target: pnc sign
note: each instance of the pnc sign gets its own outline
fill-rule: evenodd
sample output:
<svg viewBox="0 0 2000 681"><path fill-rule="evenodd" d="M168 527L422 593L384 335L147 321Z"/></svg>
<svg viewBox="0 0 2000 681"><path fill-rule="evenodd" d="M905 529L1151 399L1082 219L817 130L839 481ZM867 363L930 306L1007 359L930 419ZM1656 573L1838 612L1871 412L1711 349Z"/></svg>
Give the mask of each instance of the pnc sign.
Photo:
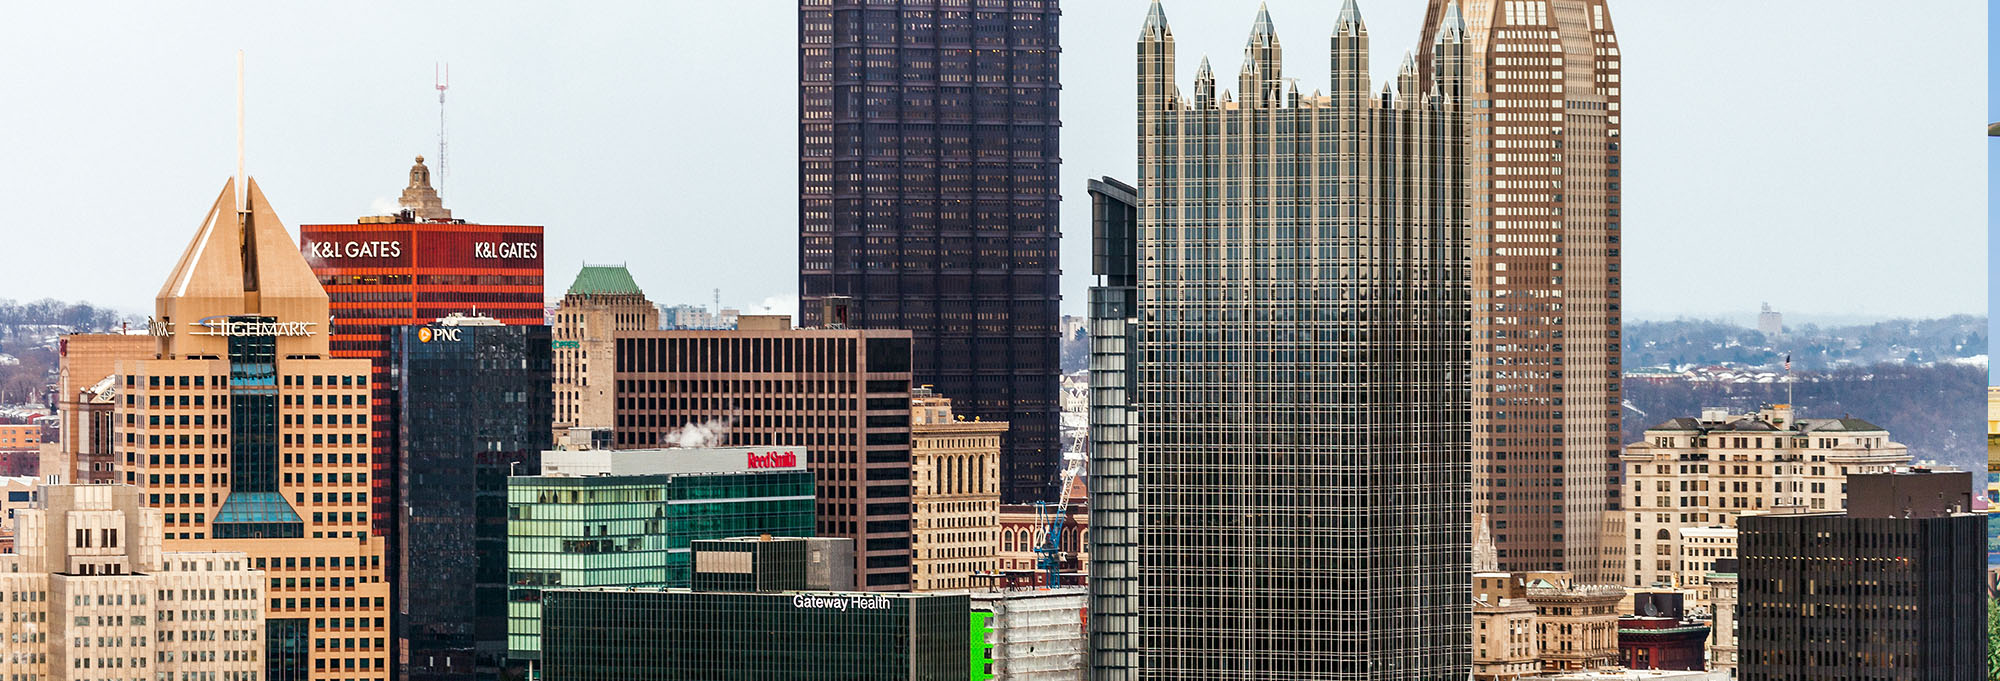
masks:
<svg viewBox="0 0 2000 681"><path fill-rule="evenodd" d="M750 469L783 468L795 468L799 466L797 453L789 451L776 451L767 453L751 452L747 454L747 464Z"/></svg>
<svg viewBox="0 0 2000 681"><path fill-rule="evenodd" d="M420 327L417 331L417 338L421 343L442 342L460 342L460 329L455 327L442 327L438 328L426 327Z"/></svg>

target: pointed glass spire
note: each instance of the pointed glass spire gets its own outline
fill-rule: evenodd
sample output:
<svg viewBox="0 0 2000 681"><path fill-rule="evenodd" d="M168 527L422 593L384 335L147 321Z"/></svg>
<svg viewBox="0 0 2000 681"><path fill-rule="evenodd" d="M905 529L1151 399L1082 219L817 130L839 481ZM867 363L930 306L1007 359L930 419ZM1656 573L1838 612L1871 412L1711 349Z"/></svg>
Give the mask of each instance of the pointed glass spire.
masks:
<svg viewBox="0 0 2000 681"><path fill-rule="evenodd" d="M1441 23L1442 29L1437 34L1436 41L1441 42L1459 42L1463 40L1466 27L1457 0L1452 0L1448 4Z"/></svg>
<svg viewBox="0 0 2000 681"><path fill-rule="evenodd" d="M1403 56L1399 73L1407 75L1412 75L1417 73L1417 67L1412 53L1406 50Z"/></svg>
<svg viewBox="0 0 2000 681"><path fill-rule="evenodd" d="M1366 31L1365 23L1362 19L1355 0L1344 0L1336 22L1335 34L1351 30L1358 33Z"/></svg>
<svg viewBox="0 0 2000 681"><path fill-rule="evenodd" d="M1213 77L1212 71L1208 57L1205 54L1202 58L1195 77L1197 80L1212 79Z"/></svg>
<svg viewBox="0 0 2000 681"><path fill-rule="evenodd" d="M1154 35L1156 31L1163 36L1171 33L1160 0L1153 0L1149 8L1142 30L1141 37L1143 38Z"/></svg>
<svg viewBox="0 0 2000 681"><path fill-rule="evenodd" d="M1274 26L1268 12L1268 8L1264 3L1260 3L1260 7L1247 43L1253 46L1259 45L1269 46L1276 40Z"/></svg>

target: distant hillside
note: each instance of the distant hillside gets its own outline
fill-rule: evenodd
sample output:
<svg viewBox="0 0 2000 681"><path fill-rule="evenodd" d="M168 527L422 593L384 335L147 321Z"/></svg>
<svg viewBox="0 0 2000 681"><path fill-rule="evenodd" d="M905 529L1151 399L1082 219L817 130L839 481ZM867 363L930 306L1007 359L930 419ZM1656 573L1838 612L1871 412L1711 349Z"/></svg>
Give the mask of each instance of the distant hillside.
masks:
<svg viewBox="0 0 2000 681"><path fill-rule="evenodd" d="M1816 371L1844 367L1864 367L1884 363L1927 364L1982 357L1987 354L1988 329L1986 316L1958 315L1937 319L1888 321L1863 325L1822 327L1812 324L1786 327L1784 334L1768 337L1756 330L1718 321L1696 320L1627 323L1622 331L1625 371L1643 368L1724 365L1746 367L1780 367L1788 353L1793 357L1795 370Z"/></svg>
<svg viewBox="0 0 2000 681"><path fill-rule="evenodd" d="M1984 462L1985 398L1986 370L1979 367L1944 364L1929 366L1884 364L1865 368L1851 367L1828 372L1801 373L1792 400L1802 417L1831 417L1851 415L1887 428L1893 440L1907 444L1914 459L1932 459L1973 472ZM1627 378L1623 384L1626 407L1622 420L1622 443L1640 442L1644 429L1672 418L1698 415L1704 406L1728 407L1737 414L1752 411L1761 404L1786 402L1786 385L1678 381L1658 381Z"/></svg>

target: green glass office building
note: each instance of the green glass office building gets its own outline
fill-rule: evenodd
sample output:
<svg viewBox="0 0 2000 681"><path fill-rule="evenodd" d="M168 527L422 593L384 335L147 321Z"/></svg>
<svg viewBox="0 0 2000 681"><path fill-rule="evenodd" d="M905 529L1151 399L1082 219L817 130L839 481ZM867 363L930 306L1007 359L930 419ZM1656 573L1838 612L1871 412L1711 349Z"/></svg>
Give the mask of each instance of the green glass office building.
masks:
<svg viewBox="0 0 2000 681"><path fill-rule="evenodd" d="M570 681L962 681L970 678L968 596L961 594L818 592L751 593L674 590L564 589L545 593L546 656L543 679Z"/></svg>
<svg viewBox="0 0 2000 681"><path fill-rule="evenodd" d="M758 463L742 464L739 470L717 470L710 460L734 457L761 462L769 455L747 449L618 451L619 468L633 469L623 461L660 453L661 465L641 466L643 475L608 469L597 474L550 475L562 465L549 463L567 454L608 457L611 452L545 452L543 476L511 478L508 489L509 647L510 667L540 659L544 589L563 587L685 587L690 584L691 541L763 534L803 537L814 535L814 477L803 466L766 470Z"/></svg>

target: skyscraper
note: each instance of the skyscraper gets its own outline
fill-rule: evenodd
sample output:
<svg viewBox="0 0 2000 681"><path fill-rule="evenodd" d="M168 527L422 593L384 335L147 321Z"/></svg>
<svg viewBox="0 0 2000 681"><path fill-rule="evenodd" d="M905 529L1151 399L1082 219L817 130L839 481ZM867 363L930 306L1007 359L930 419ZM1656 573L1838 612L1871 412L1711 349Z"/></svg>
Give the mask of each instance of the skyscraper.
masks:
<svg viewBox="0 0 2000 681"><path fill-rule="evenodd" d="M372 520L375 533L385 535L394 528L397 502L396 424L387 361L388 339L397 326L429 323L454 313L477 313L511 325L543 324L543 227L483 225L453 218L433 187L423 156L416 156L395 215L362 217L354 224L301 224L299 248L330 299L332 356L371 360Z"/></svg>
<svg viewBox="0 0 2000 681"><path fill-rule="evenodd" d="M1138 38L1138 259L1140 528L1141 679L1465 679L1471 668L1469 417L1466 150L1460 94L1465 42L1454 12L1430 49L1435 85L1420 88L1416 62L1406 57L1395 83L1370 90L1368 32L1354 1L1345 2L1332 29L1330 93L1303 95L1283 77L1280 43L1270 14L1260 9L1245 47L1238 94L1218 93L1205 60L1189 99L1174 85L1175 45L1161 4L1153 3Z"/></svg>
<svg viewBox="0 0 2000 681"><path fill-rule="evenodd" d="M910 335L898 330L792 329L788 317L744 316L737 330L662 330L616 333L614 444L619 450L716 444L805 448L817 480L817 536L852 538L858 587L867 591L907 591L911 588L912 540Z"/></svg>
<svg viewBox="0 0 2000 681"><path fill-rule="evenodd" d="M1745 681L1972 681L1988 678L1983 545L1984 517L1972 510L1970 472L1917 472L1860 474L1849 478L1852 494L1846 514L1777 514L1742 517L1738 619L1739 677Z"/></svg>
<svg viewBox="0 0 2000 681"><path fill-rule="evenodd" d="M908 329L914 337L914 379L952 397L962 413L1012 424L1001 461L1002 497L1007 504L1055 499L1060 456L1058 425L1059 53L1058 0L803 0L800 4L800 290L803 326L826 326L819 301L828 295L852 298L849 328Z"/></svg>
<svg viewBox="0 0 2000 681"><path fill-rule="evenodd" d="M265 680L388 678L387 624L389 587L383 577L383 543L369 524L370 360L330 358L328 297L253 179L228 182L157 296L152 332L158 343L149 354L116 362L120 386L113 418L120 443L122 481L144 487L147 505L163 510L164 550L241 552L269 577L262 655Z"/></svg>
<svg viewBox="0 0 2000 681"><path fill-rule="evenodd" d="M660 329L660 311L645 295L624 265L583 265L554 313L554 436L559 439L570 428L611 429L614 409L612 389L615 332Z"/></svg>
<svg viewBox="0 0 2000 681"><path fill-rule="evenodd" d="M147 506L140 488L116 484L46 485L35 489L33 505L18 510L19 552L0 553L0 663L0 678L56 681L145 678L174 679L251 679L263 669L265 571L254 570L241 552L161 552L161 510Z"/></svg>
<svg viewBox="0 0 2000 681"><path fill-rule="evenodd" d="M1430 0L1417 67L1425 90L1437 80L1429 54L1445 22L1465 24L1465 101L1468 108L1471 212L1474 512L1490 518L1502 571L1570 571L1585 583L1617 583L1624 557L1617 551L1600 554L1602 516L1619 510L1620 326L1620 55L1605 0Z"/></svg>
<svg viewBox="0 0 2000 681"><path fill-rule="evenodd" d="M507 486L509 475L536 475L542 450L548 446L552 414L550 328L542 325L504 325L492 318L451 316L429 325L397 327L390 338L388 360L397 409L399 470L397 527L394 533L395 628L399 678L415 681L467 680L498 677L507 652L508 584Z"/></svg>
<svg viewBox="0 0 2000 681"><path fill-rule="evenodd" d="M1136 253L1138 222L1136 188L1107 177L1086 184L1092 203L1093 285L1089 290L1089 470L1089 555L1089 678L1098 681L1137 679L1139 663L1139 562L1138 425L1135 411L1136 383L1137 276Z"/></svg>

